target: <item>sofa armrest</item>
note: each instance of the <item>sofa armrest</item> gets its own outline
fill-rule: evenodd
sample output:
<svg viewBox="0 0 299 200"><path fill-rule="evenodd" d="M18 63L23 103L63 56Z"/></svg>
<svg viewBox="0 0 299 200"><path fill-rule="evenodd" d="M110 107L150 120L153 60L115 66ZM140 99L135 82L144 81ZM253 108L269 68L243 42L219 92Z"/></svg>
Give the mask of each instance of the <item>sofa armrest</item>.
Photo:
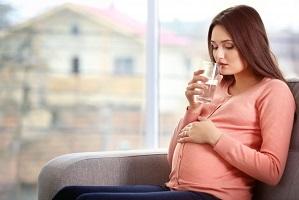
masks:
<svg viewBox="0 0 299 200"><path fill-rule="evenodd" d="M170 170L166 157L166 150L149 151L143 150L142 151L106 152L92 152L68 154L57 157L47 163L42 169L38 178L38 200L51 200L58 190L65 186L72 185L113 185L136 184L163 184L167 181Z"/></svg>

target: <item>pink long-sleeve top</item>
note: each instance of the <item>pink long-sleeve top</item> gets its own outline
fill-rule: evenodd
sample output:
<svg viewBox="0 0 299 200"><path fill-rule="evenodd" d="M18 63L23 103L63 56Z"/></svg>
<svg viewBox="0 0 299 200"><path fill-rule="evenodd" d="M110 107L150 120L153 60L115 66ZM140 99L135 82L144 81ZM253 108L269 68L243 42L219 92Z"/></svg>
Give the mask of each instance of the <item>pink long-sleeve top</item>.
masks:
<svg viewBox="0 0 299 200"><path fill-rule="evenodd" d="M268 184L273 185L278 183L284 171L291 134L295 109L295 102L293 96L286 83L276 79L264 78L262 81L239 95L234 96L228 95L228 86L219 86L216 90L215 99L212 104L202 104L200 111L196 112L191 110L187 110L184 117L180 122L176 128L169 147L168 158L171 167L170 180L165 184L169 187L175 190L184 190L204 192L209 193L221 199L228 200L247 200L252 198L251 190L255 180L259 180ZM178 134L183 127L192 122L202 119L203 118L209 118L223 134L215 145L191 143L177 143L177 139Z"/></svg>

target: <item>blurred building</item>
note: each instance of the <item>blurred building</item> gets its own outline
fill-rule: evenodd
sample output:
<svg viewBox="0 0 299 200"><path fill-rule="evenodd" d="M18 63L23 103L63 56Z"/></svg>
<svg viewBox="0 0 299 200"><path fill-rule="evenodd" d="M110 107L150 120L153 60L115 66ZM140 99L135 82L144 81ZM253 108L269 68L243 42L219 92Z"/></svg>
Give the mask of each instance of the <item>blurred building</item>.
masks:
<svg viewBox="0 0 299 200"><path fill-rule="evenodd" d="M65 4L9 29L0 35L0 76L1 80L0 105L1 109L0 122L0 143L1 151L12 151L11 155L1 157L3 161L0 167L0 172L7 171L0 181L0 185L17 180L22 184L29 185L36 184L38 174L42 166L53 157L70 152L142 148L144 144L144 137L143 123L145 94L146 42L146 25L130 18L112 7L105 10L71 4ZM164 137L168 138L178 119L168 114L173 108L184 103L182 96L191 59L188 51L190 42L188 38L176 35L174 32L160 29L160 35L160 62L163 67L160 71L161 97L161 119L163 126L169 129ZM164 143L168 140L161 138Z"/></svg>
<svg viewBox="0 0 299 200"><path fill-rule="evenodd" d="M288 79L298 79L299 77L299 67L298 69L299 61L299 32L297 32L290 30L282 30L274 33L270 33L270 41L271 47L276 56L277 59L279 63L280 67L283 72L285 77Z"/></svg>

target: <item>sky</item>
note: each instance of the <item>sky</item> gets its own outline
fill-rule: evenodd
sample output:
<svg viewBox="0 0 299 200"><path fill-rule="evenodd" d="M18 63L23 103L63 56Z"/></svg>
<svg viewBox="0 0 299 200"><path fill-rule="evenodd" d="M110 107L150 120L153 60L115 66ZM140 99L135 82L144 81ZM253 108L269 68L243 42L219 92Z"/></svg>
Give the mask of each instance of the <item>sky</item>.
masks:
<svg viewBox="0 0 299 200"><path fill-rule="evenodd" d="M290 28L295 30L299 30L299 13L296 8L299 8L299 0L217 0L157 0L159 9L159 16L161 21L171 21L175 19L178 19L182 21L198 21L209 20L220 11L228 7L239 4L246 4L254 7L260 14L266 26L271 26L272 29L281 29ZM113 5L115 8L140 21L145 21L147 16L146 6L147 4L147 0L0 0L0 2L10 3L16 10L16 21L22 21L39 14L51 8L67 2L102 8L106 8Z"/></svg>

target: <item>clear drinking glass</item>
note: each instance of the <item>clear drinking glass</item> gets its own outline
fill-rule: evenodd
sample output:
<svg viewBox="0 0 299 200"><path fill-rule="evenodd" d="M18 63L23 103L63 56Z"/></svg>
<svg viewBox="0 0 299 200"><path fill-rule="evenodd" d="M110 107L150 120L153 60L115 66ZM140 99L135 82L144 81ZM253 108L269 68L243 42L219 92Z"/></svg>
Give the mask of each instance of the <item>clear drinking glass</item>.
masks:
<svg viewBox="0 0 299 200"><path fill-rule="evenodd" d="M210 103L213 99L217 84L218 84L218 78L217 80L218 70L218 64L210 61L202 61L199 67L199 69L205 70L204 71L202 75L203 76L209 79L208 80L208 81L204 83L207 86L203 91L201 95L196 95L195 97L195 101L201 102L204 103Z"/></svg>

